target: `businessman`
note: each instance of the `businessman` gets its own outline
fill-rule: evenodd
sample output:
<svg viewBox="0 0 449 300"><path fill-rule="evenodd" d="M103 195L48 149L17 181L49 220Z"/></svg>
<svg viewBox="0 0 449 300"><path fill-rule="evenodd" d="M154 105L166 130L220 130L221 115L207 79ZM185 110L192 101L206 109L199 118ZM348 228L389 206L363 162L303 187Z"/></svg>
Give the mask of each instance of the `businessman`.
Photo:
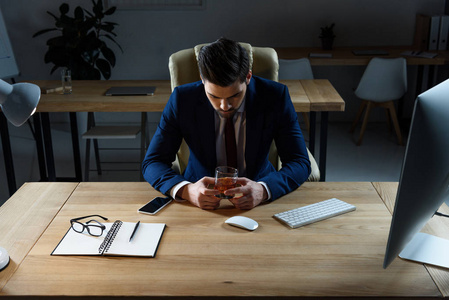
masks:
<svg viewBox="0 0 449 300"><path fill-rule="evenodd" d="M222 38L203 47L198 56L198 64L201 80L175 88L162 114L160 123L151 142L142 165L144 178L157 190L178 200L186 200L203 209L217 209L221 199L215 197L219 191L207 187L214 184L214 170L218 165L235 165L239 170L238 187L225 191L228 195L241 194L229 200L239 209L251 209L261 203L274 200L298 188L310 175L310 163L304 141L287 87L279 83L252 75L248 54L237 42ZM183 174L179 174L171 168L183 139L187 142L190 152L188 164ZM269 147L274 139L283 165L278 172L268 160Z"/></svg>

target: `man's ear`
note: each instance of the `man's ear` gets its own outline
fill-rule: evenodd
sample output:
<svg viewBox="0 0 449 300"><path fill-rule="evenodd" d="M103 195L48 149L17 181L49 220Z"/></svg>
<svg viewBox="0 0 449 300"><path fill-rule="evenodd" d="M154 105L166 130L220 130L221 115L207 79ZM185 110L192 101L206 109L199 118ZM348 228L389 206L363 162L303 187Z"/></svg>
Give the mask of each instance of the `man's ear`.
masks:
<svg viewBox="0 0 449 300"><path fill-rule="evenodd" d="M250 70L247 75L246 79L246 83L248 86L252 77L252 71Z"/></svg>

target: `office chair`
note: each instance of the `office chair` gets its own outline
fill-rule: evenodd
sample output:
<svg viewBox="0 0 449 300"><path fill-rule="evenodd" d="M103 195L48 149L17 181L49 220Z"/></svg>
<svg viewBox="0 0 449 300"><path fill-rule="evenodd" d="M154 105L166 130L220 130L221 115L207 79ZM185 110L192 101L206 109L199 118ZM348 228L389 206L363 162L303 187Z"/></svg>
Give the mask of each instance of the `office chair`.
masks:
<svg viewBox="0 0 449 300"><path fill-rule="evenodd" d="M372 58L364 72L357 88L355 91L355 95L362 100L359 110L349 132L353 132L364 110L366 109L357 145L361 145L371 109L375 107L382 107L386 109L387 120L389 128L392 128L389 119L391 118L397 137L399 145L403 145L400 129L393 101L403 97L407 90L407 75L406 62L405 58Z"/></svg>
<svg viewBox="0 0 449 300"><path fill-rule="evenodd" d="M200 80L200 76L197 63L197 57L200 50L205 44L201 44L192 48L181 50L171 55L169 59L169 67L171 82L172 91L178 85L194 82ZM279 65L277 53L274 49L265 47L253 47L247 43L240 43L244 49L246 49L249 55L250 65L253 74L271 80L278 81L278 75ZM177 155L173 168L181 174L188 164L189 151L187 144L183 141ZM307 148L312 170L310 175L307 181L319 181L320 177L320 172L317 163L312 155ZM277 149L273 141L270 149L269 160L278 171L282 166L279 156L277 154Z"/></svg>
<svg viewBox="0 0 449 300"><path fill-rule="evenodd" d="M308 58L302 58L300 59L279 59L279 79L314 79L314 77L310 62ZM308 132L310 130L310 125L309 116L307 112L301 112Z"/></svg>
<svg viewBox="0 0 449 300"><path fill-rule="evenodd" d="M141 126L104 126L106 125L97 126L95 122L95 117L93 112L88 112L87 130L81 137L86 140L85 157L85 166L84 181L89 181L90 165L90 157L91 141L93 142L95 159L96 161L96 170L98 175L102 175L102 171L106 169L102 168L101 164L100 153L101 150L115 151L140 150L140 161L135 162L140 165L138 170L141 171L140 163L143 159L145 154L144 144L145 146L144 133L141 133ZM141 134L140 148L132 147L99 147L98 140L136 139L140 132ZM130 163L132 162L108 161L102 161L109 164L115 163ZM128 169L107 169L109 171L132 171ZM146 113L142 113L142 122L145 122Z"/></svg>

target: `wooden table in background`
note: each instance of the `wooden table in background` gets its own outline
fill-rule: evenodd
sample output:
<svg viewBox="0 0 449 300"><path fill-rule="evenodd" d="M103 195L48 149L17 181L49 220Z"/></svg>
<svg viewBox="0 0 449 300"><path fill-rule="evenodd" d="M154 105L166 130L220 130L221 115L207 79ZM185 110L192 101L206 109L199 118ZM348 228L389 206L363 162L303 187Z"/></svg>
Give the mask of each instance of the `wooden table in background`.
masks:
<svg viewBox="0 0 449 300"><path fill-rule="evenodd" d="M198 296L236 299L265 298L276 299L321 297L332 298L438 298L447 295L447 270L428 271L422 264L406 261L398 258L385 270L382 266L391 218L391 198L396 184L361 182L336 183L332 182L306 183L295 191L271 203L246 211L237 210L224 199L219 210L205 211L186 203L173 203L154 216L139 214L136 209L159 194L145 182L121 183L87 183L26 183L0 209L0 244L10 252L12 262L0 275L0 298L29 297L76 297L80 299L92 297L150 297L167 299ZM50 256L52 252L69 227L71 218L98 213L114 220L166 223L167 227L155 258L70 256ZM296 229L291 229L271 217L275 213L332 198L336 197L356 206L356 211ZM234 215L248 216L259 222L259 228L252 232L227 225L223 221Z"/></svg>
<svg viewBox="0 0 449 300"><path fill-rule="evenodd" d="M170 80L137 80L75 81L73 83L73 94L65 95L57 93L42 94L34 119L36 140L38 147L38 157L41 180L46 181L57 181L55 169L49 114L55 112L69 112L72 136L73 157L75 169L75 178L60 178L59 181L66 181L71 180L82 181L81 158L79 144L76 112L142 112L142 138L145 139L145 128L146 112L162 112L171 94ZM320 140L320 157L319 164L322 181L325 181L326 167L328 111L344 111L345 103L329 81L321 79L322 80L282 80L281 82L287 85L292 101L297 112L306 112L321 113ZM156 93L151 96L105 96L106 89L115 86L156 86ZM309 135L309 150L315 155L315 118L311 118L311 129ZM42 87L57 86L61 82L53 80L36 80L30 82ZM14 187L11 192L11 196L15 189L15 179L9 176L8 181L14 182ZM12 161L12 157L5 157L5 161Z"/></svg>
<svg viewBox="0 0 449 300"><path fill-rule="evenodd" d="M416 66L418 67L415 95L412 95L413 99L418 94L430 88L436 84L438 66L449 64L449 51L445 50L435 51L425 51L438 54L433 58L427 58L407 56L400 54L406 51L413 51L413 46L390 46L359 47L336 47L331 50L323 50L317 47L281 47L275 49L280 59L297 59L307 57L310 61L311 65L316 66L366 66L373 57L390 58L402 57L406 58L407 65ZM353 50L382 50L387 52L387 55L357 55L353 54ZM333 57L309 57L310 53L322 53L331 54Z"/></svg>
<svg viewBox="0 0 449 300"><path fill-rule="evenodd" d="M433 58L427 58L407 56L400 55L403 52L413 50L411 46L376 46L374 47L337 47L330 50L323 50L317 47L291 47L275 48L279 58L282 59L295 59L304 57L308 57L312 65L321 66L327 66L332 65L336 66L367 65L370 60L376 55L356 55L351 51L358 50L383 50L389 53L386 55L377 55L379 57L390 58L405 57L408 65L443 65L449 63L449 51L427 51L439 54ZM332 57L328 58L324 57L309 57L309 53L325 53L332 54Z"/></svg>

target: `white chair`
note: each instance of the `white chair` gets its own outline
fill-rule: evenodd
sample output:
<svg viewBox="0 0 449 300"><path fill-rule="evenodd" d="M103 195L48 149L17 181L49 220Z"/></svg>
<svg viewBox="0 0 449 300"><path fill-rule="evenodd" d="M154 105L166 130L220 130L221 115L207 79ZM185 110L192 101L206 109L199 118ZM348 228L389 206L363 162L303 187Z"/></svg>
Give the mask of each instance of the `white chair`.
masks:
<svg viewBox="0 0 449 300"><path fill-rule="evenodd" d="M387 121L390 128L391 128L389 120L391 118L397 137L399 145L403 145L402 137L393 101L403 97L407 90L407 70L405 58L373 58L369 63L355 91L355 95L362 100L361 105L349 132L353 132L364 110L366 109L357 145L361 144L368 120L371 109L375 107L382 107L386 109Z"/></svg>
<svg viewBox="0 0 449 300"><path fill-rule="evenodd" d="M169 59L169 67L172 91L178 85L189 83L200 80L200 77L197 62L197 56L201 48L205 43L192 48L181 50L171 55ZM250 62L250 67L254 75L257 75L277 82L279 65L277 53L273 48L261 47L254 47L247 43L241 43L242 47L248 51ZM189 154L189 149L184 140L177 154L176 160L172 167L181 174L187 165ZM317 163L307 148L312 171L307 181L320 181L320 172ZM277 151L274 141L270 149L269 158L274 167L279 170L282 166L279 156L277 155Z"/></svg>
<svg viewBox="0 0 449 300"><path fill-rule="evenodd" d="M314 79L314 77L310 62L308 58L302 58L300 59L279 59L279 79ZM302 112L302 114L307 130L310 131L310 124L309 117L307 112Z"/></svg>
<svg viewBox="0 0 449 300"><path fill-rule="evenodd" d="M279 79L314 79L314 77L310 62L308 58L302 58L300 59L279 59Z"/></svg>

